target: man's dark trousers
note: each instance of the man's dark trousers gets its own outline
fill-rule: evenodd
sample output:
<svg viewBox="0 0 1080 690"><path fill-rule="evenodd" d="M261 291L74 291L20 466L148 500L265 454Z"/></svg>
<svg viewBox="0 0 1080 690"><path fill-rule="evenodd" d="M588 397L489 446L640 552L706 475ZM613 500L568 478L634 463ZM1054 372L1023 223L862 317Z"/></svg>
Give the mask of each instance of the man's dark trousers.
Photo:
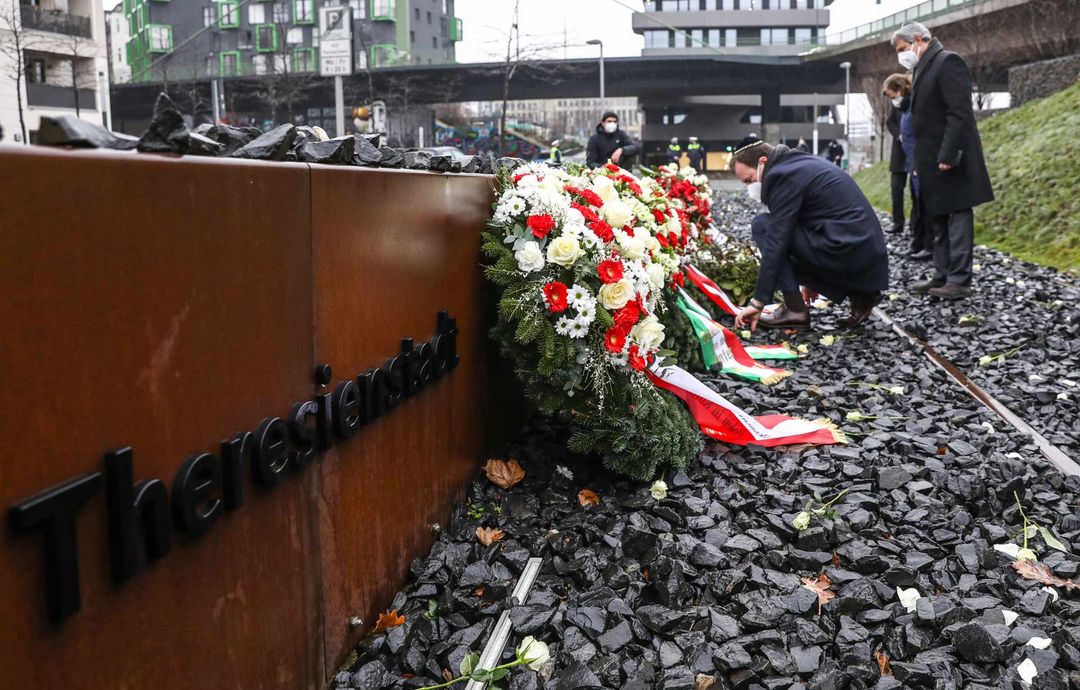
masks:
<svg viewBox="0 0 1080 690"><path fill-rule="evenodd" d="M832 284L826 279L809 271L809 260L813 255L813 249L807 241L806 231L800 230L794 233L789 255L782 258L777 271L775 285L785 295L799 292L800 286L804 286L825 296L835 302L842 302L850 291ZM756 246L761 247L769 230L769 214L759 214L752 219L751 228L752 238Z"/></svg>
<svg viewBox="0 0 1080 690"><path fill-rule="evenodd" d="M905 221L904 204L905 187L907 186L907 180L908 176L906 172L897 172L893 171L891 175L892 211L893 230L899 232L903 230Z"/></svg>
<svg viewBox="0 0 1080 690"><path fill-rule="evenodd" d="M944 215L934 216L932 220L933 242L934 280L969 287L972 279L974 233L973 210L969 208Z"/></svg>

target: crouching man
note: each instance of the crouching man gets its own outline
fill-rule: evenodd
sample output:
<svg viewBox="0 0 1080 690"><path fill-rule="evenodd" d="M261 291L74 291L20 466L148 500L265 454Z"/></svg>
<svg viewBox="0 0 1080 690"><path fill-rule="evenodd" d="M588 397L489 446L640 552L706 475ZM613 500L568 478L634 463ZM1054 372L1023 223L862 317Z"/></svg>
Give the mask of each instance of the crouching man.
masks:
<svg viewBox="0 0 1080 690"><path fill-rule="evenodd" d="M851 301L851 315L840 322L849 327L862 323L881 299L881 291L888 287L887 252L882 228L871 205L851 177L822 158L781 145L774 146L757 140L744 139L731 158L730 168L746 186L749 195L767 206L769 211L753 218L751 234L762 256L753 300L736 317L738 327L802 328L810 325L809 309L802 296L800 285L839 304L846 298ZM784 305L766 316L760 313L778 288L783 295Z"/></svg>

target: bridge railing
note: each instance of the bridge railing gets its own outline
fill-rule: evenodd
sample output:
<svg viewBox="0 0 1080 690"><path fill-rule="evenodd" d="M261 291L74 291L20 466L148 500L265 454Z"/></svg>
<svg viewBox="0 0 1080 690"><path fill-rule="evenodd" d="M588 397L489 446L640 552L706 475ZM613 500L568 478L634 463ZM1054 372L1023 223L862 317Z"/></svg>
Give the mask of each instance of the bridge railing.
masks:
<svg viewBox="0 0 1080 690"><path fill-rule="evenodd" d="M924 20L966 5L976 4L985 0L926 0L926 1L882 18L847 30L826 36L826 44L831 45L840 45L900 27L906 22Z"/></svg>

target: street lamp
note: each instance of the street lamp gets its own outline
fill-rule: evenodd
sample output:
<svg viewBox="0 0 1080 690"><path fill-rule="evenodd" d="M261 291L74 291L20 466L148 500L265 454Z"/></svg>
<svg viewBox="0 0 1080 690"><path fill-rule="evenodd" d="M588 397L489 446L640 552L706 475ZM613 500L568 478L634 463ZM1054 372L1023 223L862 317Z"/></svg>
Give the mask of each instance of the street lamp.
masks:
<svg viewBox="0 0 1080 690"><path fill-rule="evenodd" d="M852 66L851 62L845 61L838 66L845 71L845 125L844 132L847 145L847 156L850 161L850 151L851 147L850 134L850 107L849 103L850 85L850 70Z"/></svg>
<svg viewBox="0 0 1080 690"><path fill-rule="evenodd" d="M586 41L586 45L595 45L599 46L600 55L599 60L600 84L600 94L601 106L605 105L605 72L603 52L603 42L599 39L591 39Z"/></svg>

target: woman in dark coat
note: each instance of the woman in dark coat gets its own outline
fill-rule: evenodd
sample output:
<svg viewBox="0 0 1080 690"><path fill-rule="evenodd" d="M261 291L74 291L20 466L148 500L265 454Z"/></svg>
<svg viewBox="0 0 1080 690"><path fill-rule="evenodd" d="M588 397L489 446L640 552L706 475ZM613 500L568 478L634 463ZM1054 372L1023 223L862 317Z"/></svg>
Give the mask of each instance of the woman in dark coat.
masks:
<svg viewBox="0 0 1080 690"><path fill-rule="evenodd" d="M920 260L929 259L932 255L932 234L928 218L921 204L919 179L914 170L915 152L915 141L914 120L910 106L911 81L909 75L897 73L889 76L884 83L883 94L894 101L894 111L900 115L897 122L898 132L894 142L901 147L900 156L904 172L903 176L909 180L912 199L911 226L913 236L910 257Z"/></svg>
<svg viewBox="0 0 1080 690"><path fill-rule="evenodd" d="M852 313L844 325L854 326L866 319L888 285L887 250L878 217L870 203L850 176L821 158L780 145L752 142L733 153L731 166L737 177L748 185L748 192L755 197L760 182L760 199L770 210L753 218L752 236L762 255L753 301L739 316L738 322L756 325L760 311L778 288L784 296L784 306L759 321L765 327L797 327L810 325L809 311L799 291L800 284L838 303L850 297Z"/></svg>
<svg viewBox="0 0 1080 690"><path fill-rule="evenodd" d="M950 299L963 298L970 294L974 238L973 207L994 200L993 193L972 108L972 83L969 67L958 54L945 50L924 25L911 21L893 35L892 42L904 67L914 67L911 101L915 138L915 170L919 177L924 208L931 218L934 236L934 275L932 279L912 286L912 290Z"/></svg>

